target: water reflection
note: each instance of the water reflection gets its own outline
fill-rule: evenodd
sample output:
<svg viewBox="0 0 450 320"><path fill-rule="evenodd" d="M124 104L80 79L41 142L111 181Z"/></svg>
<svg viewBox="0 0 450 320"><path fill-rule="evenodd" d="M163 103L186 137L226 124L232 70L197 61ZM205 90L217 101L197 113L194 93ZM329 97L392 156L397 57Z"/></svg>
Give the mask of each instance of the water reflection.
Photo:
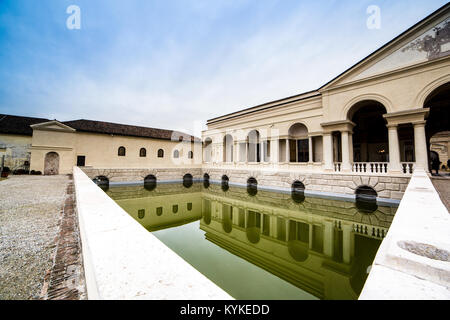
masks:
<svg viewBox="0 0 450 320"><path fill-rule="evenodd" d="M300 191L297 195L271 192L260 190L255 195L250 195L245 188L228 187L225 192L222 185L212 184L205 188L200 184L195 183L188 189L180 185L160 185L151 191L141 187L113 187L107 192L124 209L150 231L158 230L188 223L200 219L200 229L205 232L205 238L219 247L285 280L299 288L321 299L356 299L361 291L367 276L367 268L371 265L377 250L391 223L396 208L379 206L370 213L359 209L356 203L307 197ZM172 209L177 205L177 213ZM195 266L195 262L189 262Z"/></svg>

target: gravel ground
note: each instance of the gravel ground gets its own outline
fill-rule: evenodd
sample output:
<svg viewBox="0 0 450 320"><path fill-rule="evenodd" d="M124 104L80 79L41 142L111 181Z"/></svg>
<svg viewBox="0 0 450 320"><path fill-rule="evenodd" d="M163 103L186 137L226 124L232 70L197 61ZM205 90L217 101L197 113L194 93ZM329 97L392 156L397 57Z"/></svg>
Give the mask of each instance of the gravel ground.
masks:
<svg viewBox="0 0 450 320"><path fill-rule="evenodd" d="M442 177L436 178L438 177L432 177L432 182L434 186L438 192L443 202L447 208L448 211L450 211L450 177Z"/></svg>
<svg viewBox="0 0 450 320"><path fill-rule="evenodd" d="M55 239L58 233L58 224L61 217L61 212L66 196L66 189L69 182L69 176L33 176L12 176L0 182L0 300L9 299L36 299L40 297L45 274L52 266L52 260L56 250Z"/></svg>

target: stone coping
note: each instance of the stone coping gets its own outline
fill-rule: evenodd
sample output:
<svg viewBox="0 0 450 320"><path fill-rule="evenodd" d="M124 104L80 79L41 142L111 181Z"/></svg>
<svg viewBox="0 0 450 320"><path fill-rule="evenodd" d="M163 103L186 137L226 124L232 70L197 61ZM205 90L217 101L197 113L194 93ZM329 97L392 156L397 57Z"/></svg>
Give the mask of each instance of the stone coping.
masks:
<svg viewBox="0 0 450 320"><path fill-rule="evenodd" d="M167 247L130 216L98 187L88 177L80 168L74 166L73 171L81 238L88 299L151 299L160 300L164 299L183 300L227 300L233 298L225 292Z"/></svg>
<svg viewBox="0 0 450 320"><path fill-rule="evenodd" d="M416 171L409 184L388 232L377 253L372 268L359 299L364 300L387 299L450 299L450 215L433 186L427 174L423 171Z"/></svg>

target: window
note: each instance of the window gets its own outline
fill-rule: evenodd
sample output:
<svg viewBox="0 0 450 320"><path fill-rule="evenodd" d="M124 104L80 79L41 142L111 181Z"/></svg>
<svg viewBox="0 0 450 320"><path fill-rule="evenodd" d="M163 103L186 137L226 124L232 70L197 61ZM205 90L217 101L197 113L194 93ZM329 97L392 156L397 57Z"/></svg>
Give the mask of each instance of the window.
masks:
<svg viewBox="0 0 450 320"><path fill-rule="evenodd" d="M178 205L173 205L172 210L174 214L178 212Z"/></svg>
<svg viewBox="0 0 450 320"><path fill-rule="evenodd" d="M140 157L146 157L146 149L145 148L141 148L139 153Z"/></svg>
<svg viewBox="0 0 450 320"><path fill-rule="evenodd" d="M159 149L158 152L158 158L163 158L164 156L164 150L163 149Z"/></svg>
<svg viewBox="0 0 450 320"><path fill-rule="evenodd" d="M190 211L192 210L192 203L187 203L187 210Z"/></svg>
<svg viewBox="0 0 450 320"><path fill-rule="evenodd" d="M85 166L85 156L77 156L77 166L81 167Z"/></svg>
<svg viewBox="0 0 450 320"><path fill-rule="evenodd" d="M145 216L145 209L139 209L138 212L138 217L139 219L143 219Z"/></svg>
<svg viewBox="0 0 450 320"><path fill-rule="evenodd" d="M175 150L173 154L174 159L175 158L179 158L179 151L177 150Z"/></svg>
<svg viewBox="0 0 450 320"><path fill-rule="evenodd" d="M124 156L126 155L126 151L125 147L122 146L118 148L118 156Z"/></svg>
<svg viewBox="0 0 450 320"><path fill-rule="evenodd" d="M156 214L157 216L161 216L163 213L163 207L157 207L156 210Z"/></svg>
<svg viewBox="0 0 450 320"><path fill-rule="evenodd" d="M189 159L193 159L193 152L191 151L188 152L188 157Z"/></svg>

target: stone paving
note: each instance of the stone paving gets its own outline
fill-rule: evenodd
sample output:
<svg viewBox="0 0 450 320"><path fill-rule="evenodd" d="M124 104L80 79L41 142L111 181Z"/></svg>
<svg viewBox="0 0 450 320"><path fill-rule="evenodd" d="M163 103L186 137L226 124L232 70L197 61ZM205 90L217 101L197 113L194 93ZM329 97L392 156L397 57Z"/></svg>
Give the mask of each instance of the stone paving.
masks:
<svg viewBox="0 0 450 320"><path fill-rule="evenodd" d="M72 223L72 230L75 222L75 239L78 231L77 220L72 218L68 226L64 218L64 211L67 206L73 206L73 199L70 193L71 180L70 176L25 176L11 176L7 179L0 182L0 300L9 299L46 299L57 298L58 294L50 295L51 288L57 288L55 283L52 287L51 280L56 268L62 266L60 261L58 265L58 253L67 233L67 227ZM69 293L63 297L70 299L84 299L82 280L74 283L72 275L70 282L77 286L80 294L74 294L67 285L65 291ZM62 273L73 273L74 268L64 268ZM67 238L73 249L73 240ZM82 263L78 261L80 270ZM77 272L79 276L83 272Z"/></svg>

